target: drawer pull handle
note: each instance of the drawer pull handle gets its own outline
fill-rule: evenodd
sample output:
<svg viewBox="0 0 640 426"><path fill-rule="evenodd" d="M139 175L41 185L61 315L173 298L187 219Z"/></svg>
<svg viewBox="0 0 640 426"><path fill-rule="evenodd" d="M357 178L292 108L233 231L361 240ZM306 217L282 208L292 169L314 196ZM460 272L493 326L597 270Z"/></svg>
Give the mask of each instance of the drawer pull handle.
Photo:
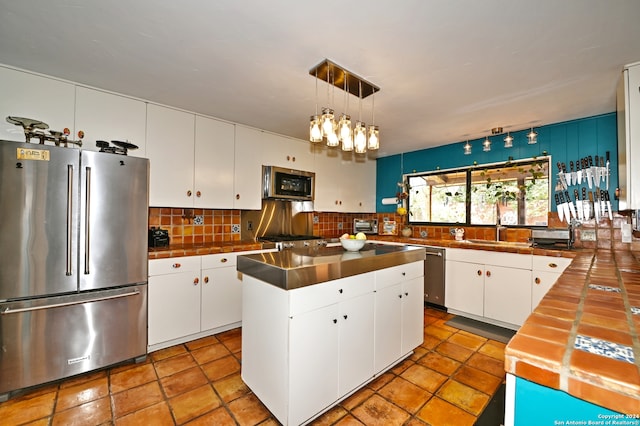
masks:
<svg viewBox="0 0 640 426"><path fill-rule="evenodd" d="M197 278L194 278L194 282L193 280L194 285L198 285L199 283L199 278L195 277Z"/></svg>
<svg viewBox="0 0 640 426"><path fill-rule="evenodd" d="M181 267L181 264L179 263L174 263L172 266L172 268L176 269Z"/></svg>
<svg viewBox="0 0 640 426"><path fill-rule="evenodd" d="M236 194L235 199L238 200L240 199L240 194Z"/></svg>
<svg viewBox="0 0 640 426"><path fill-rule="evenodd" d="M206 276L204 278L204 282L206 285L209 281L209 278L210 277Z"/></svg>
<svg viewBox="0 0 640 426"><path fill-rule="evenodd" d="M223 258L221 259L220 260L221 263L225 263L229 260L227 258Z"/></svg>
<svg viewBox="0 0 640 426"><path fill-rule="evenodd" d="M538 277L536 277L534 281L535 281L535 284L540 284L541 282L540 278Z"/></svg>
<svg viewBox="0 0 640 426"><path fill-rule="evenodd" d="M550 263L547 265L551 268L556 268L559 266L555 263Z"/></svg>

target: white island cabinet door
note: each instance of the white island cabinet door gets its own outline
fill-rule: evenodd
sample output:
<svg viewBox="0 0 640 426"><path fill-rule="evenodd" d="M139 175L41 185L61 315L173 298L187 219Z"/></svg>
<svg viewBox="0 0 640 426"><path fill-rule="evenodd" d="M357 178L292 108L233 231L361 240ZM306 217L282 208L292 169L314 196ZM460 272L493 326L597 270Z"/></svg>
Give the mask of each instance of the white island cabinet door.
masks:
<svg viewBox="0 0 640 426"><path fill-rule="evenodd" d="M340 341L339 362L340 370L339 375L340 379L339 393L344 396L372 378L374 373L374 293L368 293L339 303L339 323Z"/></svg>
<svg viewBox="0 0 640 426"><path fill-rule="evenodd" d="M207 208L232 209L234 205L234 150L235 128L233 124L200 116L195 116L195 129L194 190L194 207Z"/></svg>
<svg viewBox="0 0 640 426"><path fill-rule="evenodd" d="M374 369L376 373L382 371L400 358L402 342L401 323L402 302L401 297L402 284L398 284L376 290L375 301L375 326L374 343L375 347L374 354Z"/></svg>
<svg viewBox="0 0 640 426"><path fill-rule="evenodd" d="M194 136L195 118L194 114L152 104L147 106L147 152L150 163L150 206L193 207L194 149Z"/></svg>
<svg viewBox="0 0 640 426"><path fill-rule="evenodd" d="M339 393L339 360L338 356L339 342L338 305L334 304L292 317L290 321L290 342L289 397L290 401L288 425L297 425L307 420L338 399Z"/></svg>
<svg viewBox="0 0 640 426"><path fill-rule="evenodd" d="M142 101L101 91L78 86L76 90L76 128L85 132L82 148L96 151L100 149L96 145L97 139L109 142L113 140L128 142L138 146L138 149L129 150L127 155L138 157L146 157L146 103Z"/></svg>
<svg viewBox="0 0 640 426"><path fill-rule="evenodd" d="M14 116L28 118L41 121L49 125L51 130L62 131L65 127L69 128L74 140L76 139L74 120L75 89L73 84L21 71L0 67L0 139L24 142L26 138L22 127L6 122L6 116Z"/></svg>
<svg viewBox="0 0 640 426"><path fill-rule="evenodd" d="M423 343L424 339L424 277L418 277L406 282L402 283L402 323L401 327L402 331L402 354L407 353Z"/></svg>

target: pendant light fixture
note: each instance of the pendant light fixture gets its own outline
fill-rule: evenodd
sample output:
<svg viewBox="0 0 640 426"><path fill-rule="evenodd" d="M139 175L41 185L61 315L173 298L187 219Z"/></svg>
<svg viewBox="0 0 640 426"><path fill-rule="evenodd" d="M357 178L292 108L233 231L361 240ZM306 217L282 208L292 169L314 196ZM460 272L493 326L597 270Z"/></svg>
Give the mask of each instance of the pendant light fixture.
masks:
<svg viewBox="0 0 640 426"><path fill-rule="evenodd" d="M504 139L504 148L509 148L513 147L513 137L511 136L510 135L509 131L507 135Z"/></svg>
<svg viewBox="0 0 640 426"><path fill-rule="evenodd" d="M362 85L360 81L359 86L359 115L358 120L355 127L354 134L354 140L355 152L359 154L366 153L367 144L366 137L366 127L365 123L361 121L362 105Z"/></svg>
<svg viewBox="0 0 640 426"><path fill-rule="evenodd" d="M472 147L468 140L463 147L464 151L464 155L470 155L472 152Z"/></svg>
<svg viewBox="0 0 640 426"><path fill-rule="evenodd" d="M537 142L537 133L531 127L531 131L527 134L528 142L528 144L536 144Z"/></svg>
<svg viewBox="0 0 640 426"><path fill-rule="evenodd" d="M379 131L378 126L375 125L375 93L372 96L372 123L369 127L368 132L368 141L367 148L370 150L377 150L379 147Z"/></svg>
<svg viewBox="0 0 640 426"><path fill-rule="evenodd" d="M310 141L313 143L317 143L322 141L322 133L320 125L320 118L318 114L318 88L317 71L316 69L315 92L315 115L310 116L310 124L309 128L310 134Z"/></svg>
<svg viewBox="0 0 640 426"><path fill-rule="evenodd" d="M487 136L484 141L483 144L483 150L484 152L488 152L491 151L491 142Z"/></svg>
<svg viewBox="0 0 640 426"><path fill-rule="evenodd" d="M372 100L372 123L368 128L362 120L362 99L377 92L380 88L361 78L332 62L326 59L308 72L316 77L316 114L310 117L310 141L315 143L325 139L328 146L334 147L342 144L342 151L354 151L359 154L363 154L370 150L379 149L380 143L379 127L375 125L374 109L375 105ZM335 112L330 106L322 107L322 114L318 117L317 94L317 80L321 78L324 82L326 76L326 83L333 86L334 92L336 87L345 91L345 111L341 114L337 124ZM349 93L359 98L359 116L353 131L351 119L348 113L348 97ZM327 100L329 105L329 91L328 87L327 92Z"/></svg>

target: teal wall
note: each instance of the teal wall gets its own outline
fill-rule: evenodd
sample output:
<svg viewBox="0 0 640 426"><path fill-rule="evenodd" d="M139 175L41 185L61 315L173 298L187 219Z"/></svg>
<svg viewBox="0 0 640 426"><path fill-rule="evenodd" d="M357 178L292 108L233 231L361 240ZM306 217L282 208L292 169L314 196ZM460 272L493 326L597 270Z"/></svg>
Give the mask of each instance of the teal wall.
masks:
<svg viewBox="0 0 640 426"><path fill-rule="evenodd" d="M627 424L638 425L640 421L635 418L628 418L624 415L577 398L559 390L550 388L516 377L514 424L518 426L537 426L597 424L609 425L616 424Z"/></svg>
<svg viewBox="0 0 640 426"><path fill-rule="evenodd" d="M382 205L381 198L395 197L402 174L472 166L476 161L478 165L506 161L512 156L514 160L544 155L545 152L552 157L552 169L553 175L552 188L555 188L557 176L556 161L565 162L568 170L570 161L575 161L586 156L604 156L609 150L611 161L611 173L609 189L613 210L617 210L618 204L614 197L614 191L617 186L618 178L617 149L617 131L616 112L607 114L538 127L534 129L538 133L537 144L528 145L526 135L531 129L510 133L514 137L513 148L504 148L504 134L488 138L492 141L491 152L482 152L483 138L469 141L472 146L472 155L464 155L463 148L466 141L446 145L377 159L376 212L395 212L395 205ZM555 200L552 199L552 210L556 211Z"/></svg>

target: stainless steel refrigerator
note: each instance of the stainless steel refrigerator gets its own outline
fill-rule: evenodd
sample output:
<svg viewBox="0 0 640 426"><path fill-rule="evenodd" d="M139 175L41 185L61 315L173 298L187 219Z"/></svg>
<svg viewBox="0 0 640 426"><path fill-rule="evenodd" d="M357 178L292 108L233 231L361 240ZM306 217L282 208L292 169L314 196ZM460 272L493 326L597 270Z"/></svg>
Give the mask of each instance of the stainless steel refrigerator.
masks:
<svg viewBox="0 0 640 426"><path fill-rule="evenodd" d="M85 372L127 360L145 357L147 348L147 272L148 186L149 164L147 159L41 144L0 141L0 401L8 398L13 391Z"/></svg>

